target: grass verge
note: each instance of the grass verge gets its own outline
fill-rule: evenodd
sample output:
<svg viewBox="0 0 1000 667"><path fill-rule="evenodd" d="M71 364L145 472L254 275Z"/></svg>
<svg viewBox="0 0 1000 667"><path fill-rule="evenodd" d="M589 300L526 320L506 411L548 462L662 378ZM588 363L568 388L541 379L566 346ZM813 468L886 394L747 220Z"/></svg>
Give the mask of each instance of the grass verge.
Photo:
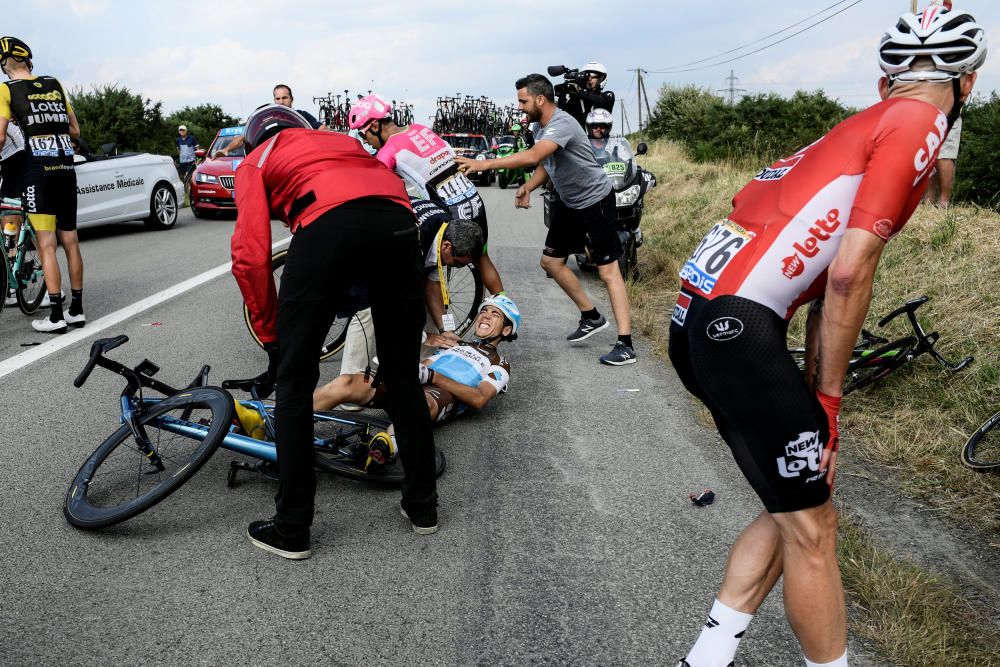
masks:
<svg viewBox="0 0 1000 667"><path fill-rule="evenodd" d="M1000 407L1000 290L1000 237L993 232L1000 222L997 213L975 207L958 206L946 211L922 205L900 235L888 244L878 274L867 328L888 338L908 333L901 322L894 322L883 332L874 322L907 300L926 293L932 299L918 311L924 328L941 332L938 349L949 358L977 357L974 364L954 375L925 355L878 384L845 398L842 433L853 457L890 467L899 473L891 481L905 493L943 510L991 537L1000 530L1000 475L979 474L962 467L958 454L968 434ZM659 185L649 193L643 225L646 241L639 254L643 280L629 286L636 329L650 338L657 353L665 353L670 314L676 297L679 267L710 226L730 213L732 196L753 176L755 165L692 163L679 146L666 142L653 143L645 166L656 174ZM961 637L974 631L953 593L938 580L868 544L848 521L844 529L845 584L856 608L854 631L876 641L895 664L982 664L952 657L964 651ZM915 602L923 594L942 611L932 621ZM802 312L790 327L792 340L801 340ZM915 653L904 649L910 641L925 648ZM904 589L912 601L901 604Z"/></svg>

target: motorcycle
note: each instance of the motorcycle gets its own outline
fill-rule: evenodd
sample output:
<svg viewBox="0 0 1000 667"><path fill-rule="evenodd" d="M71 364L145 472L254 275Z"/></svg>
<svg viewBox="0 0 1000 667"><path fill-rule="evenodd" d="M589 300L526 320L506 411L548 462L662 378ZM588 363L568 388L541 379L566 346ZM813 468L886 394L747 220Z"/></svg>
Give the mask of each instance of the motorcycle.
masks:
<svg viewBox="0 0 1000 667"><path fill-rule="evenodd" d="M526 183L530 176L529 171L524 168L517 168L513 169L497 169L497 181L500 188L505 189L510 185L519 186ZM523 140L512 135L505 135L497 138L496 152L498 158L507 156L527 149Z"/></svg>
<svg viewBox="0 0 1000 667"><path fill-rule="evenodd" d="M634 154L627 140L619 137L605 140L591 139L597 160L612 183L616 198L617 212L617 231L624 251L618 262L623 278L637 280L641 277L638 268L637 251L644 241L640 226L644 197L648 190L656 185L655 176L638 165L637 157L645 154L649 149L645 143L639 143ZM590 259L589 250L585 248L583 253L576 254L576 260L582 270L593 271L597 269ZM558 197L554 191L548 191L544 196L544 217L546 228L549 224L551 201Z"/></svg>

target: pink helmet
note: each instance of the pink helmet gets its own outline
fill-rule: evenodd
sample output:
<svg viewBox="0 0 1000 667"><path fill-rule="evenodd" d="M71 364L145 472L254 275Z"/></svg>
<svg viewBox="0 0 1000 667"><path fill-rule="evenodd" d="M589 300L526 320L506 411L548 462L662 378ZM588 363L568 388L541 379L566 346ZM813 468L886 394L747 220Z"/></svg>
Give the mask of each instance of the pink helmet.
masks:
<svg viewBox="0 0 1000 667"><path fill-rule="evenodd" d="M367 96L361 99L351 107L349 117L349 127L353 130L361 130L369 125L371 122L389 117L392 113L392 105L373 92Z"/></svg>

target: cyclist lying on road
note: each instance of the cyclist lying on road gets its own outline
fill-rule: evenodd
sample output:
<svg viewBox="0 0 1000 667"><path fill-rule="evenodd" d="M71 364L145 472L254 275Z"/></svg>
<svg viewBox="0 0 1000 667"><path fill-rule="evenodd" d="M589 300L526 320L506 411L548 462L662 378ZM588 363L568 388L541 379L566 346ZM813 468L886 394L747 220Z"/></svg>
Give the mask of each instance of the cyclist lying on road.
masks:
<svg viewBox="0 0 1000 667"><path fill-rule="evenodd" d="M498 352L497 347L502 340L515 340L521 317L519 310L512 300L505 296L493 296L482 303L474 326L473 341L455 344L443 337L435 337L434 342L444 348L422 362L418 370L424 394L433 424L440 424L461 415L470 408L480 409L505 390L509 381L510 365ZM379 408L384 405L385 391L384 386L361 373L340 376L314 392L313 411L325 411L345 402ZM376 445L377 437L372 446L374 460L379 461L380 456L393 456L396 451L394 436L381 438L382 453Z"/></svg>

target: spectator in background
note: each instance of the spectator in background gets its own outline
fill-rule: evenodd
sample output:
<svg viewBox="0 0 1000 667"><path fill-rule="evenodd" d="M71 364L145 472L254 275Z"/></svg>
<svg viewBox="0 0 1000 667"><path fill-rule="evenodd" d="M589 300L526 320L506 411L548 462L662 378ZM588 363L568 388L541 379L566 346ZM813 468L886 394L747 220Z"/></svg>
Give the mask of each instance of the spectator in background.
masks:
<svg viewBox="0 0 1000 667"><path fill-rule="evenodd" d="M931 175L928 187L923 200L932 203L938 207L947 209L950 205L950 201L956 174L956 162L959 150L962 126L962 120L960 116L955 122L941 147L936 165L935 172Z"/></svg>
<svg viewBox="0 0 1000 667"><path fill-rule="evenodd" d="M185 181L186 177L195 168L195 151L198 147L198 142L195 136L188 132L186 125L182 124L178 126L178 134L175 140L177 147L179 159L178 173L181 181Z"/></svg>
<svg viewBox="0 0 1000 667"><path fill-rule="evenodd" d="M273 103L289 108L293 108L294 98L291 90L289 86L285 84L277 84L273 90ZM213 158L222 155L229 155L234 149L238 148L244 144L244 139L243 135L238 135L231 140L224 148L215 152L212 156ZM304 118L314 130L328 130L327 126L323 124L311 114L305 110L297 109L296 112Z"/></svg>
<svg viewBox="0 0 1000 667"><path fill-rule="evenodd" d="M293 108L294 100L290 87L285 84L277 84L273 90L273 100L275 104L279 104L289 108ZM308 121L313 129L326 130L327 126L323 124L311 114L305 110L297 109L295 110Z"/></svg>

